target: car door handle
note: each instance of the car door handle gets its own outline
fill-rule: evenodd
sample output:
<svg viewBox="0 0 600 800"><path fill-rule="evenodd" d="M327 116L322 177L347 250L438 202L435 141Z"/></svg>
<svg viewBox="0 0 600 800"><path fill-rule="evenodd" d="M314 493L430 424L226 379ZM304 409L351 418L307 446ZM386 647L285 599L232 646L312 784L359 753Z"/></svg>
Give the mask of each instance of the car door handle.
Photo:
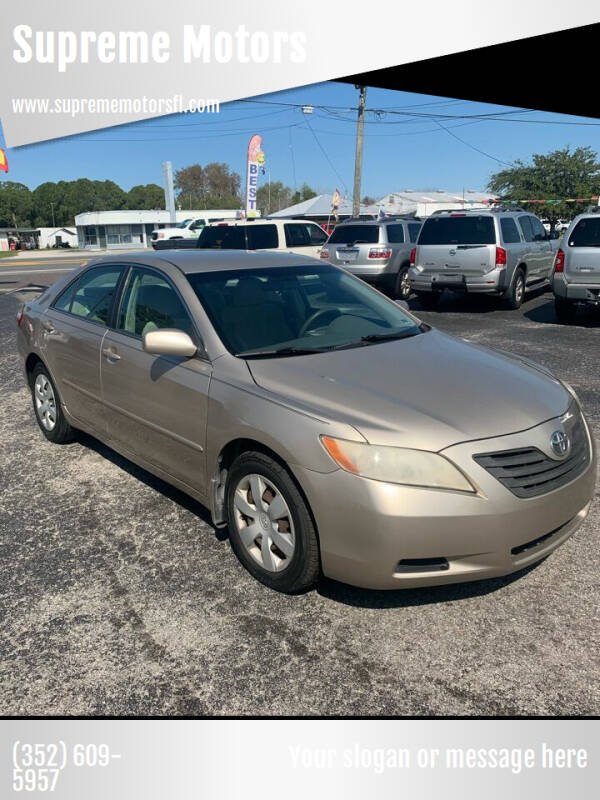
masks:
<svg viewBox="0 0 600 800"><path fill-rule="evenodd" d="M48 333L55 333L56 329L51 321L47 320L46 320L42 322L42 326L44 330Z"/></svg>
<svg viewBox="0 0 600 800"><path fill-rule="evenodd" d="M112 347L105 347L102 351L106 358L109 362L113 362L120 361L121 357L116 350Z"/></svg>

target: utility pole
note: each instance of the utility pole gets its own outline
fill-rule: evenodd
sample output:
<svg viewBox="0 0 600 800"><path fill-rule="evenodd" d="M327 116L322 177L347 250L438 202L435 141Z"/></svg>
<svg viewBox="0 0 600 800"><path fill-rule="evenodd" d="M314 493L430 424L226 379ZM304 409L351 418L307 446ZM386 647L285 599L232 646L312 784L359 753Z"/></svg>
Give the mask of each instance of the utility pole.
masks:
<svg viewBox="0 0 600 800"><path fill-rule="evenodd" d="M52 215L53 225L54 228L55 226L55 220L54 207L55 203L54 202L50 202Z"/></svg>
<svg viewBox="0 0 600 800"><path fill-rule="evenodd" d="M352 213L353 217L358 217L360 212L360 199L364 133L364 120L367 86L354 85L360 91L357 121L357 131L353 196Z"/></svg>

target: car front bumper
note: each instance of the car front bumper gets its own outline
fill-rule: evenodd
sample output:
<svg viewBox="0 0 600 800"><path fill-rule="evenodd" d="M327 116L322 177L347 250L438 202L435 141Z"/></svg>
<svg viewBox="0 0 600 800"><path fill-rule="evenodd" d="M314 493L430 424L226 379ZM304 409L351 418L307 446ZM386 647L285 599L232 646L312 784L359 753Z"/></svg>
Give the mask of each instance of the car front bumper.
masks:
<svg viewBox="0 0 600 800"><path fill-rule="evenodd" d="M556 296L567 299L583 303L588 303L596 305L600 305L600 284L568 283L563 274L555 275L552 280L552 286L553 292Z"/></svg>
<svg viewBox="0 0 600 800"><path fill-rule="evenodd" d="M372 589L394 589L455 583L503 576L522 569L543 559L570 537L585 520L594 492L596 473L595 446L588 430L590 461L585 471L570 483L556 490L528 499L518 498L472 459L478 453L535 446L543 439L546 443L556 427L555 419L533 429L516 434L456 445L446 449L443 454L459 466L477 487L475 494L404 486L365 479L341 470L324 474L297 467L296 474L308 497L319 532L323 573L345 583ZM442 568L435 565L443 560L448 564ZM433 566L425 563L424 559L434 559Z"/></svg>
<svg viewBox="0 0 600 800"><path fill-rule="evenodd" d="M472 293L486 293L495 294L502 293L507 286L506 269L495 269L481 275L475 275L463 274L459 271L453 272L449 275L444 271L421 271L413 266L409 271L410 286L413 291L430 292L442 291L446 289L454 291ZM453 279L454 274L458 277L459 281Z"/></svg>

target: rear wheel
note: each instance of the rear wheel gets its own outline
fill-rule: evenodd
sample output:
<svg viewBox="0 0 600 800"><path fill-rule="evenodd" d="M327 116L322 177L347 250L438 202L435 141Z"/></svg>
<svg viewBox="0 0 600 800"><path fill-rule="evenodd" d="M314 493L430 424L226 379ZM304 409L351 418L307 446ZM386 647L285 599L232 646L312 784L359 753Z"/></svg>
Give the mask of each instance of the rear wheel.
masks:
<svg viewBox="0 0 600 800"><path fill-rule="evenodd" d="M523 269L519 268L515 272L510 286L504 295L507 307L514 310L518 309L522 305L525 295L525 273Z"/></svg>
<svg viewBox="0 0 600 800"><path fill-rule="evenodd" d="M555 296L555 312L558 322L565 324L572 323L575 319L577 315L577 306L574 302L562 297Z"/></svg>
<svg viewBox="0 0 600 800"><path fill-rule="evenodd" d="M34 367L31 377L31 387L33 404L37 422L46 439L54 443L61 444L73 441L75 437L75 431L66 420L57 390L44 365L40 362Z"/></svg>
<svg viewBox="0 0 600 800"><path fill-rule="evenodd" d="M312 588L320 575L319 551L316 532L308 507L298 488L285 468L267 455L259 452L248 452L238 457L229 471L226 490L229 534L232 548L240 561L252 575L265 585L280 592L297 593Z"/></svg>
<svg viewBox="0 0 600 800"><path fill-rule="evenodd" d="M400 268L397 276L395 288L395 298L406 301L410 297L411 291L409 275L409 269L408 264Z"/></svg>
<svg viewBox="0 0 600 800"><path fill-rule="evenodd" d="M416 292L417 297L423 310L436 310L439 306L441 296L441 292Z"/></svg>

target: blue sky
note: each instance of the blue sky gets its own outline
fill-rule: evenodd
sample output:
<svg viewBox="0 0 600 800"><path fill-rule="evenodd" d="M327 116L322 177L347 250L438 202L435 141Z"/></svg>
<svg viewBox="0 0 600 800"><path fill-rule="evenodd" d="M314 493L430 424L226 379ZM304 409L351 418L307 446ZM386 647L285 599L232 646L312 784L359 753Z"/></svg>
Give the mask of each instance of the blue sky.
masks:
<svg viewBox="0 0 600 800"><path fill-rule="evenodd" d="M32 188L43 182L81 178L112 179L127 190L133 185L151 182L161 184L161 162L171 159L175 170L190 164L224 160L243 176L245 151L250 134L261 133L271 181L280 180L293 187L306 182L320 192L351 189L354 169L355 114L343 110L357 105L357 92L352 85L323 83L256 98L262 102L239 102L223 105L219 115L175 115L9 150L10 172L1 178L21 182ZM385 109L382 114L367 114L362 193L378 198L391 191L408 189L483 190L491 173L518 158L527 159L533 152L545 152L568 145L588 145L600 152L600 121L536 111L504 114L502 120L461 119L460 115L497 114L515 109L499 106L403 92L368 88L367 108ZM327 106L306 117L299 108L275 104L300 103ZM437 119L423 118L422 114L438 114ZM563 124L575 122L594 123L586 125Z"/></svg>

